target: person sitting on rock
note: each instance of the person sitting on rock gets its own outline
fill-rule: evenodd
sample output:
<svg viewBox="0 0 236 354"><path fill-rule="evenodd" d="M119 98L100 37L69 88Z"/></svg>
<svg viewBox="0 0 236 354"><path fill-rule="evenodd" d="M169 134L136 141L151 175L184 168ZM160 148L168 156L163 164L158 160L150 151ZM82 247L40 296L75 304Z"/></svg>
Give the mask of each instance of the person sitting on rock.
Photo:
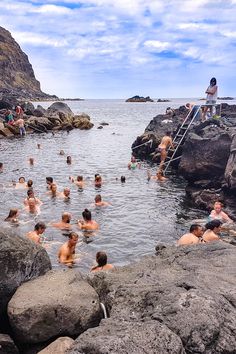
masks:
<svg viewBox="0 0 236 354"><path fill-rule="evenodd" d="M114 269L114 266L112 264L108 264L107 261L107 254L105 252L99 251L101 252L97 252L96 257L97 266L92 267L91 272L104 271L110 270Z"/></svg>
<svg viewBox="0 0 236 354"><path fill-rule="evenodd" d="M61 221L60 221L56 223L52 223L51 225L56 228L63 230L68 230L72 228L72 225L70 224L71 218L71 214L67 212L63 212L62 214Z"/></svg>
<svg viewBox="0 0 236 354"><path fill-rule="evenodd" d="M58 259L59 263L66 265L69 267L72 267L75 262L75 248L79 237L77 233L73 232L71 232L68 237L69 237L68 241L61 246L58 253Z"/></svg>
<svg viewBox="0 0 236 354"><path fill-rule="evenodd" d="M15 123L12 113L10 110L7 110L5 114L5 123L9 124L10 125L14 125Z"/></svg>
<svg viewBox="0 0 236 354"><path fill-rule="evenodd" d="M202 239L203 233L203 229L201 225L196 224L192 224L190 227L189 233L183 235L177 242L177 246L184 245L196 244L204 241Z"/></svg>
<svg viewBox="0 0 236 354"><path fill-rule="evenodd" d="M17 223L19 222L18 218L19 214L19 210L15 208L11 208L13 209L10 209L9 214L4 220L5 221L13 223Z"/></svg>
<svg viewBox="0 0 236 354"><path fill-rule="evenodd" d="M41 222L38 222L35 226L33 231L28 232L26 236L31 240L36 243L41 243L42 241L41 235L45 232L46 228L46 227L45 223Z"/></svg>
<svg viewBox="0 0 236 354"><path fill-rule="evenodd" d="M219 241L220 239L220 237L218 235L221 229L222 223L220 220L213 220L209 222L205 225L206 230L203 235L203 239L206 243L214 241Z"/></svg>
<svg viewBox="0 0 236 354"><path fill-rule="evenodd" d="M160 144L158 146L158 152L160 152L161 161L160 162L159 168L159 172L162 172L164 163L167 156L167 151L170 146L173 150L174 148L173 142L171 136L171 132L169 131L167 131L165 135L162 139Z"/></svg>
<svg viewBox="0 0 236 354"><path fill-rule="evenodd" d="M92 220L92 216L90 211L87 209L86 209L82 212L83 220L78 220L78 225L80 229L85 230L97 230L99 227L98 223L96 221Z"/></svg>
<svg viewBox="0 0 236 354"><path fill-rule="evenodd" d="M102 198L100 194L97 194L95 197L95 204L93 205L98 206L100 207L101 206L106 206L111 205L107 202L102 200Z"/></svg>
<svg viewBox="0 0 236 354"><path fill-rule="evenodd" d="M23 114L24 112L21 106L19 105L17 105L15 109L17 120L19 117L19 119L23 118Z"/></svg>
<svg viewBox="0 0 236 354"><path fill-rule="evenodd" d="M233 222L230 218L222 209L222 203L217 201L217 202L214 203L214 207L209 216L210 220L219 220L223 223L231 223Z"/></svg>

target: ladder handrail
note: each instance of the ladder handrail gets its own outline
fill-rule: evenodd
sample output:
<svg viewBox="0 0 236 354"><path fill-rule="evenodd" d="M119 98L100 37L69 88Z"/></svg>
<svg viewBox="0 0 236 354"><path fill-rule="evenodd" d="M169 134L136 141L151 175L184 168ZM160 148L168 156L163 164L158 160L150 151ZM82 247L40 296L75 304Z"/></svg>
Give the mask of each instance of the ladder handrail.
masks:
<svg viewBox="0 0 236 354"><path fill-rule="evenodd" d="M177 144L178 145L174 147L174 151L170 159L166 164L166 166L164 170L164 174L166 172L176 153L178 149L189 129L195 119L201 108L201 105L197 105L193 106L191 110L188 114L178 130L176 134L174 140L173 138L173 143L175 143L177 138L180 134L180 132L183 127L187 121L193 110L196 106L198 106L197 110L195 111L193 116L187 127L183 133L181 138ZM167 154L170 150L170 146L167 151Z"/></svg>

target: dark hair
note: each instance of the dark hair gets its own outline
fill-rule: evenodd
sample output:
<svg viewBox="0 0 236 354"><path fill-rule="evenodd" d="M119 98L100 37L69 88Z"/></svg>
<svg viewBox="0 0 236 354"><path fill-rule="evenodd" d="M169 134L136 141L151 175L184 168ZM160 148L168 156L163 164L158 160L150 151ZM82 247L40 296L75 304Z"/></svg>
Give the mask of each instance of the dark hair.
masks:
<svg viewBox="0 0 236 354"><path fill-rule="evenodd" d="M210 230L214 230L212 229L217 228L221 226L222 224L223 223L219 220L215 219L216 220L213 220L209 222L205 225L205 227L208 231L208 229Z"/></svg>
<svg viewBox="0 0 236 354"><path fill-rule="evenodd" d="M20 179L24 179L25 182L25 178L26 177L22 176L20 177L19 178L19 182L20 180Z"/></svg>
<svg viewBox="0 0 236 354"><path fill-rule="evenodd" d="M33 183L33 179L32 181L31 179L27 181L27 185L29 188L32 187Z"/></svg>
<svg viewBox="0 0 236 354"><path fill-rule="evenodd" d="M27 195L28 197L33 194L34 194L34 192L32 188L29 188L27 191Z"/></svg>
<svg viewBox="0 0 236 354"><path fill-rule="evenodd" d="M51 177L46 177L46 182L54 183L53 182L53 178Z"/></svg>
<svg viewBox="0 0 236 354"><path fill-rule="evenodd" d="M210 84L211 86L215 86L217 83L217 81L215 77L213 77L212 79L211 77Z"/></svg>
<svg viewBox="0 0 236 354"><path fill-rule="evenodd" d="M9 220L17 215L18 209L14 208L10 209L8 216L4 219L4 221L8 221Z"/></svg>
<svg viewBox="0 0 236 354"><path fill-rule="evenodd" d="M166 135L169 136L171 136L171 131L166 131Z"/></svg>
<svg viewBox="0 0 236 354"><path fill-rule="evenodd" d="M78 240L79 237L77 233L75 232L70 232L68 236L69 239L73 239L71 238L76 237Z"/></svg>
<svg viewBox="0 0 236 354"><path fill-rule="evenodd" d="M91 212L87 209L84 209L84 211L82 213L83 218L88 221L90 221L92 218Z"/></svg>
<svg viewBox="0 0 236 354"><path fill-rule="evenodd" d="M79 175L78 177L77 175L77 181L83 181L83 176Z"/></svg>
<svg viewBox="0 0 236 354"><path fill-rule="evenodd" d="M45 223L41 222L39 222L35 225L34 230L37 231L40 229L46 229L46 227Z"/></svg>
<svg viewBox="0 0 236 354"><path fill-rule="evenodd" d="M189 229L190 233L191 233L199 228L203 227L202 226L198 224L192 224L190 227L190 231Z"/></svg>
<svg viewBox="0 0 236 354"><path fill-rule="evenodd" d="M99 267L102 267L106 265L107 263L107 254L105 252L99 251L101 252L97 252L96 256L96 260L98 264Z"/></svg>
<svg viewBox="0 0 236 354"><path fill-rule="evenodd" d="M95 180L98 175L99 177L99 174L95 174L94 176Z"/></svg>
<svg viewBox="0 0 236 354"><path fill-rule="evenodd" d="M100 194L97 194L95 197L95 202L98 202L102 200L102 198Z"/></svg>
<svg viewBox="0 0 236 354"><path fill-rule="evenodd" d="M71 156L67 156L66 160L68 164L69 163L73 160L72 159Z"/></svg>
<svg viewBox="0 0 236 354"><path fill-rule="evenodd" d="M0 163L0 168L4 167L3 166L3 163L1 161Z"/></svg>
<svg viewBox="0 0 236 354"><path fill-rule="evenodd" d="M126 177L125 176L121 176L121 178L120 179L122 183L126 182Z"/></svg>

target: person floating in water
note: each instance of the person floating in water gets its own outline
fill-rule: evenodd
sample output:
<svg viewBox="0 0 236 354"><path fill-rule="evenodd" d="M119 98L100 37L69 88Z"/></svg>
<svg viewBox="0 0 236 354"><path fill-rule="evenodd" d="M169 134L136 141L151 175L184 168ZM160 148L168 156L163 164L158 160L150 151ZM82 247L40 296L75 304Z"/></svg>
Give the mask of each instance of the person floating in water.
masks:
<svg viewBox="0 0 236 354"><path fill-rule="evenodd" d="M218 234L219 234L221 230L222 222L219 220L213 220L209 222L205 225L206 230L203 235L203 240L207 243L214 241L218 241L221 240Z"/></svg>
<svg viewBox="0 0 236 354"><path fill-rule="evenodd" d="M137 161L135 157L133 156L131 156L131 160L128 164L128 169L133 170L134 170L138 167L139 169L141 166L142 165L138 162Z"/></svg>
<svg viewBox="0 0 236 354"><path fill-rule="evenodd" d="M62 214L61 221L60 221L56 223L52 223L51 225L56 228L63 230L70 230L72 227L71 223L70 225L71 219L71 214L67 212L63 212Z"/></svg>
<svg viewBox="0 0 236 354"><path fill-rule="evenodd" d="M222 203L217 201L217 202L214 203L214 205L213 209L210 214L209 217L210 220L219 220L223 223L232 223L233 221L222 209Z"/></svg>
<svg viewBox="0 0 236 354"><path fill-rule="evenodd" d="M167 151L170 146L173 150L174 149L173 140L172 142L171 132L169 131L167 131L165 135L162 139L161 142L158 147L158 152L160 152L160 158L161 158L159 167L158 172L162 173L163 170L163 166L165 162L165 160L167 156Z"/></svg>
<svg viewBox="0 0 236 354"><path fill-rule="evenodd" d="M98 223L96 221L92 220L92 216L90 211L87 209L86 209L82 212L83 220L78 220L78 225L81 230L89 230L87 231L93 230L97 230L99 227Z"/></svg>
<svg viewBox="0 0 236 354"><path fill-rule="evenodd" d="M42 242L42 237L41 235L45 232L46 228L46 227L45 223L41 222L38 222L35 226L33 231L28 232L26 236L31 240L36 243L39 244Z"/></svg>
<svg viewBox="0 0 236 354"><path fill-rule="evenodd" d="M97 194L95 197L95 204L93 205L98 206L100 207L101 206L106 206L111 205L107 202L102 200L102 198L100 194Z"/></svg>
<svg viewBox="0 0 236 354"><path fill-rule="evenodd" d="M178 246L182 245L186 245L195 244L203 242L202 235L203 237L203 230L202 226L197 224L194 224L190 226L190 228L189 233L185 234L177 241L177 244Z"/></svg>
<svg viewBox="0 0 236 354"><path fill-rule="evenodd" d="M63 192L59 193L59 197L64 198L64 200L70 200L70 188L66 187L67 188L64 188Z"/></svg>
<svg viewBox="0 0 236 354"><path fill-rule="evenodd" d="M104 271L110 270L114 269L114 266L112 264L108 264L107 261L107 254L105 252L99 251L101 252L97 252L96 257L97 266L92 267L91 272Z"/></svg>
<svg viewBox="0 0 236 354"><path fill-rule="evenodd" d="M148 169L147 174L148 181L152 179L152 180L161 181L166 181L167 179L167 178L163 176L163 172L158 170L156 174L157 175L152 176L149 170Z"/></svg>
<svg viewBox="0 0 236 354"><path fill-rule="evenodd" d="M25 208L30 214L39 214L40 212L40 207L37 203L35 198L33 197L34 198L30 198L29 197L28 202Z"/></svg>
<svg viewBox="0 0 236 354"><path fill-rule="evenodd" d="M23 176L19 178L18 183L16 183L15 188L18 189L23 188L27 188L27 183L25 181L25 176L24 178Z"/></svg>
<svg viewBox="0 0 236 354"><path fill-rule="evenodd" d="M61 246L58 253L58 259L59 263L66 265L69 267L72 267L75 262L75 248L79 238L78 234L74 232L71 232L68 237L69 238L68 241Z"/></svg>

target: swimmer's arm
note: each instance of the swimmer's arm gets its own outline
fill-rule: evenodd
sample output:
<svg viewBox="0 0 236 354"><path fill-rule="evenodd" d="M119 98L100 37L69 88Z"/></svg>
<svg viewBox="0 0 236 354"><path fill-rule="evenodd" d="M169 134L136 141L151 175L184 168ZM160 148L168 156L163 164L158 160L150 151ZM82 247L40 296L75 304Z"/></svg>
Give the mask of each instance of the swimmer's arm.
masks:
<svg viewBox="0 0 236 354"><path fill-rule="evenodd" d="M59 262L66 265L70 265L74 263L74 262L73 258L67 259L67 255L66 252L61 251L61 252L58 257L59 258Z"/></svg>
<svg viewBox="0 0 236 354"><path fill-rule="evenodd" d="M231 219L230 218L225 212L222 212L222 216L224 220L224 222L228 222L231 223L234 221Z"/></svg>

